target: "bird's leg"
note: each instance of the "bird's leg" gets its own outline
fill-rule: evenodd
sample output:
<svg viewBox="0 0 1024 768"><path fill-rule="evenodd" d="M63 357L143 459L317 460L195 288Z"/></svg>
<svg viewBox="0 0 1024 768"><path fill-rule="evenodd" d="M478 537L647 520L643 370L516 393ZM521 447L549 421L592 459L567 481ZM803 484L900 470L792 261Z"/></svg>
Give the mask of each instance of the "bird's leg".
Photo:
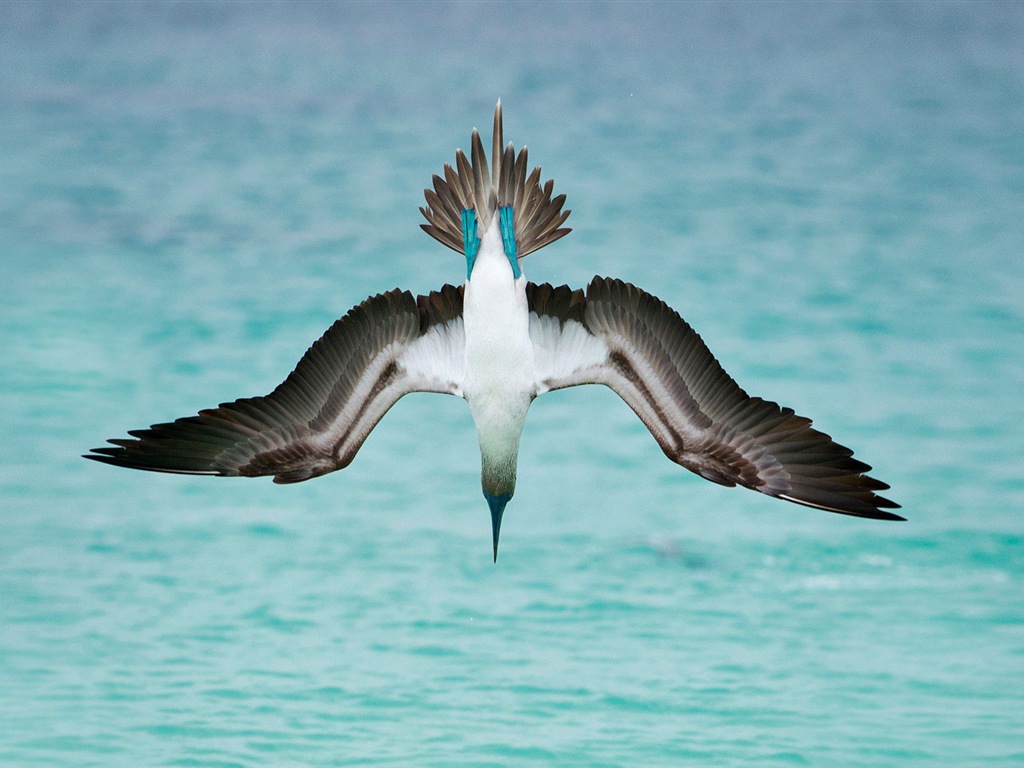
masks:
<svg viewBox="0 0 1024 768"><path fill-rule="evenodd" d="M515 278L519 278L521 273L518 262L514 228L514 211L513 206L501 206L499 209L499 222L503 243L505 253L510 263Z"/></svg>
<svg viewBox="0 0 1024 768"><path fill-rule="evenodd" d="M474 262L480 247L480 240L478 234L478 226L474 210L472 209L466 209L461 212L461 221L464 250L464 254L467 262L467 280L471 277Z"/></svg>

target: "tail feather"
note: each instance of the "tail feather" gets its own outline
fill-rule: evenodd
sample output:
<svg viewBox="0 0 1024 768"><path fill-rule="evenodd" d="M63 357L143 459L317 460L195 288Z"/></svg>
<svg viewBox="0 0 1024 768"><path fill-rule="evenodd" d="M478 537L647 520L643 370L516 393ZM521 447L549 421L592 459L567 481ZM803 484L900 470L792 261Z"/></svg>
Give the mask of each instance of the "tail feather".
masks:
<svg viewBox="0 0 1024 768"><path fill-rule="evenodd" d="M517 155L512 144L504 145L501 104L499 100L495 110L490 168L479 132L473 130L469 159L461 149L457 150L455 168L445 164L444 177L433 175L433 188L424 191L427 206L419 208L429 223L420 226L430 235L451 249L463 253L461 214L463 210L474 209L480 222L489 222L500 207L513 206L517 254L521 258L567 235L571 230L562 226L571 212L562 208L566 199L564 194L552 198L553 180L540 185L541 167L536 167L527 175L528 152L524 146Z"/></svg>
<svg viewBox="0 0 1024 768"><path fill-rule="evenodd" d="M504 146L503 133L503 124L501 104L499 99L496 105L492 130L492 150L491 154L492 162L492 169L491 178L497 182L502 176L501 170L505 160L502 156Z"/></svg>

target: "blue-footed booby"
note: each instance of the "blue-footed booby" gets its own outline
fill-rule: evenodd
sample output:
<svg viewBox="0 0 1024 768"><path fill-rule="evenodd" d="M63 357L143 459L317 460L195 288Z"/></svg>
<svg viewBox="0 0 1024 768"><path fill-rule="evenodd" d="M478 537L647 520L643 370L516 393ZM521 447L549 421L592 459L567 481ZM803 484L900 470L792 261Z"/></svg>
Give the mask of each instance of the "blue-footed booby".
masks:
<svg viewBox="0 0 1024 768"><path fill-rule="evenodd" d="M702 477L725 486L742 486L777 498L833 512L875 519L903 520L888 510L900 506L876 493L890 487L866 474L871 468L789 408L746 394L720 365L699 336L672 308L650 293L618 279L595 276L585 290L527 282L521 267L522 258L568 234L564 195L553 196L553 180L540 185L540 167L527 172L527 149L504 145L501 103L495 109L490 164L477 130L472 133L470 157L457 150L455 168L447 164L425 192L424 231L466 258L466 282L420 296L397 289L366 299L331 326L307 351L288 378L267 396L242 399L108 441L115 447L96 447L86 458L124 467L163 472L228 476L272 476L277 483L299 482L347 467L372 429L398 399L415 390L462 396L470 408L480 445L482 489L491 514L493 554L496 559L502 514L515 491L520 436L531 401L546 392L583 384L604 384L617 393L645 424L668 458Z"/></svg>

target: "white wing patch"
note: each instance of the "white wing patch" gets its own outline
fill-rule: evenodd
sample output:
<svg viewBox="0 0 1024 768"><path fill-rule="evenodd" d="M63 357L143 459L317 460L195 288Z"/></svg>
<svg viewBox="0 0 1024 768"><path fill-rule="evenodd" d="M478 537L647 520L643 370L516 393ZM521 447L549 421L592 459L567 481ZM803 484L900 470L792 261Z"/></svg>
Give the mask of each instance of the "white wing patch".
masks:
<svg viewBox="0 0 1024 768"><path fill-rule="evenodd" d="M599 383L598 372L608 361L609 350L604 341L591 333L580 323L574 320L568 320L563 323L556 317L531 312L529 316L529 331L533 349L534 376L538 395L552 390L584 383Z"/></svg>
<svg viewBox="0 0 1024 768"><path fill-rule="evenodd" d="M397 361L410 380L411 390L428 391L453 394L461 397L465 371L465 337L463 319L458 317L446 323L435 325L422 336L407 347Z"/></svg>

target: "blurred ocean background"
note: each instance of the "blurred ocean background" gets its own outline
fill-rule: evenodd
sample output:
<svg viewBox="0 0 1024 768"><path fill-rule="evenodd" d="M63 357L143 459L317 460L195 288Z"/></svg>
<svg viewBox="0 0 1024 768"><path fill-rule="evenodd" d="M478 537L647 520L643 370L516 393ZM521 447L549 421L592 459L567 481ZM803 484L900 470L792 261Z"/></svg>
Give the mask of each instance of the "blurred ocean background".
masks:
<svg viewBox="0 0 1024 768"><path fill-rule="evenodd" d="M1020 3L433 4L10 2L0 3L0 764L7 766L1024 766L1024 8ZM408 396L383 420L349 470L297 486L119 471L78 457L111 436L272 389L331 322L367 296L398 286L420 293L463 279L464 261L419 231L422 190L478 125L487 137L496 98L505 105L505 132L568 196L573 234L523 262L531 280L583 286L594 274L622 277L659 295L686 317L744 389L794 407L873 465L910 521L896 525L841 517L710 484L667 461L639 421L608 389L579 387L536 401L523 435L519 487L506 516L495 566L469 409L457 398Z"/></svg>

